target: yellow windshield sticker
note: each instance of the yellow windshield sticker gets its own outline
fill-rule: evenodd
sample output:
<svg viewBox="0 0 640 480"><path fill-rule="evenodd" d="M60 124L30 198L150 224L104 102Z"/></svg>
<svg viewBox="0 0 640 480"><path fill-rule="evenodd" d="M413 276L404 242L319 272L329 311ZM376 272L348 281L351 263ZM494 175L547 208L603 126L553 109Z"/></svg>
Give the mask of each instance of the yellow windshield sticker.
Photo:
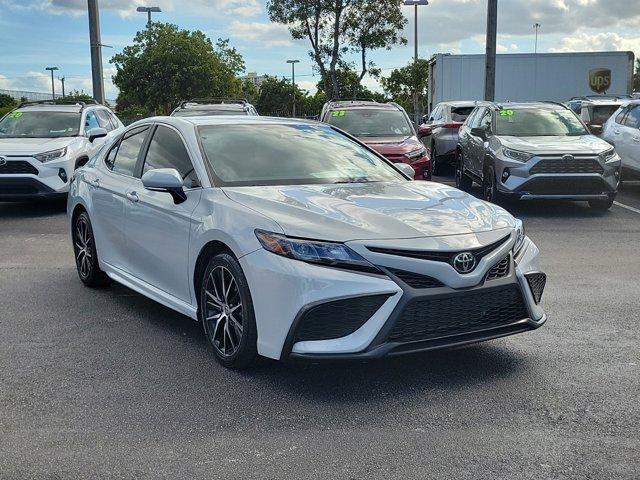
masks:
<svg viewBox="0 0 640 480"><path fill-rule="evenodd" d="M499 110L500 116L512 116L514 115L514 111L510 109L505 109L507 110Z"/></svg>
<svg viewBox="0 0 640 480"><path fill-rule="evenodd" d="M345 110L335 110L334 112L333 110L331 115L334 117L340 117L345 116Z"/></svg>
<svg viewBox="0 0 640 480"><path fill-rule="evenodd" d="M16 111L17 112L13 112L8 116L11 118L20 118L22 116L22 112Z"/></svg>

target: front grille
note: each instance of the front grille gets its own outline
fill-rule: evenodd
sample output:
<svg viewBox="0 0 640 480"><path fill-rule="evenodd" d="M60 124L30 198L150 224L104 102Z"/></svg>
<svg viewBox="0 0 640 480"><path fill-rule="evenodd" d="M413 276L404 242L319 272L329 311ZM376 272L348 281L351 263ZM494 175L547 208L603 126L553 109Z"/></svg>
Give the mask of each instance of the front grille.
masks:
<svg viewBox="0 0 640 480"><path fill-rule="evenodd" d="M406 158L404 155L392 154L384 154L383 156L393 163L403 163Z"/></svg>
<svg viewBox="0 0 640 480"><path fill-rule="evenodd" d="M295 334L294 341L300 341L319 340L339 338L353 333L365 323L384 303L391 295L373 295L371 296L357 297L332 301L315 306L306 311L300 320Z"/></svg>
<svg viewBox="0 0 640 480"><path fill-rule="evenodd" d="M515 284L497 288L464 294L459 294L438 298L417 298L409 302L390 332L388 339L394 342L408 342L428 340L441 337L457 335L508 325L529 317L519 289Z"/></svg>
<svg viewBox="0 0 640 480"><path fill-rule="evenodd" d="M0 165L0 174L30 174L37 175L39 171L34 167L27 161L7 161L4 165Z"/></svg>
<svg viewBox="0 0 640 480"><path fill-rule="evenodd" d="M547 178L543 177L534 177L521 188L518 193L536 195L597 195L608 192L609 189L603 181L598 178L586 177L581 178L577 177L551 177Z"/></svg>
<svg viewBox="0 0 640 480"><path fill-rule="evenodd" d="M36 194L40 191L36 187L29 185L0 185L0 196L4 195L29 195Z"/></svg>
<svg viewBox="0 0 640 480"><path fill-rule="evenodd" d="M525 275L526 278L533 295L536 305L540 302L546 282L546 274L539 272L534 273L530 273Z"/></svg>
<svg viewBox="0 0 640 480"><path fill-rule="evenodd" d="M574 156L569 158L558 157L552 158L544 158L534 165L530 170L530 174L538 174L542 173L551 174L563 174L590 173L604 174L603 168L596 157L590 156Z"/></svg>
<svg viewBox="0 0 640 480"><path fill-rule="evenodd" d="M392 249L377 247L373 247L367 246L366 248L372 252L400 256L420 259L434 261L438 261L453 264L454 257L459 253L467 251L473 253L475 257L477 265L483 257L500 247L511 237L508 235L491 244L484 247L473 249L450 252L438 251L409 250L399 249Z"/></svg>
<svg viewBox="0 0 640 480"><path fill-rule="evenodd" d="M509 274L510 266L510 257L508 256L501 261L490 269L486 276L485 280L487 281L501 278L505 277Z"/></svg>
<svg viewBox="0 0 640 480"><path fill-rule="evenodd" d="M424 288L435 288L444 286L444 284L432 277L412 272L402 270L387 268L388 272L397 277L402 281L413 288L421 289Z"/></svg>

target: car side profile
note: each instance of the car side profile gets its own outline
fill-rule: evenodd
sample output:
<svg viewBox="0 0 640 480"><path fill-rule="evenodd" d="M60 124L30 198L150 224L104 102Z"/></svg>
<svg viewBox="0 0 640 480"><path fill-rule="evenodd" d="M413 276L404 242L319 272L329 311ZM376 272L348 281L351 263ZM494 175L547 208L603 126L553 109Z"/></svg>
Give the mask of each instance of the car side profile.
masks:
<svg viewBox="0 0 640 480"><path fill-rule="evenodd" d="M413 177L417 180L431 180L431 162L426 149L418 137L412 122L402 107L395 103L381 103L370 100L334 100L328 102L324 105L320 115L320 121L336 126L363 142L391 161L397 163L405 163L411 166L415 172Z"/></svg>
<svg viewBox="0 0 640 480"><path fill-rule="evenodd" d="M622 106L626 105L630 100L626 98L614 98L584 97L586 98L574 99L567 103L567 106L579 116L588 128L591 133L598 136L602 134L604 125L613 114Z"/></svg>
<svg viewBox="0 0 640 480"><path fill-rule="evenodd" d="M609 209L613 203L620 183L621 160L614 148L603 140L591 134L581 120L566 106L552 102L492 104L477 107L460 129L456 173L456 186L463 189L469 189L474 181L482 186L484 199L493 202L508 198L515 199L546 199L587 201L592 208L602 211Z"/></svg>
<svg viewBox="0 0 640 480"><path fill-rule="evenodd" d="M635 177L640 176L640 101L633 101L617 110L605 124L603 130L602 138L614 146L621 159L622 165L624 171L623 178L628 176Z"/></svg>
<svg viewBox="0 0 640 480"><path fill-rule="evenodd" d="M40 199L66 196L69 189L69 184L75 170L86 163L104 143L111 140L125 128L113 112L103 105L74 101L66 103L58 100L54 101L23 102L0 119L0 200Z"/></svg>
<svg viewBox="0 0 640 480"><path fill-rule="evenodd" d="M254 106L244 99L214 98L205 98L203 99L183 100L171 114L171 116L185 117L194 116L225 115L236 115L259 116Z"/></svg>
<svg viewBox="0 0 640 480"><path fill-rule="evenodd" d="M470 343L537 329L547 320L539 302L547 278L538 266L538 248L525 234L523 224L503 209L448 186L429 182L414 182L403 172L411 167L392 163L365 145L330 125L300 120L259 117L154 117L136 122L75 174L67 204L79 280L91 288L114 280L202 323L208 343L217 359L226 367L247 368L259 355L275 359L366 359Z"/></svg>

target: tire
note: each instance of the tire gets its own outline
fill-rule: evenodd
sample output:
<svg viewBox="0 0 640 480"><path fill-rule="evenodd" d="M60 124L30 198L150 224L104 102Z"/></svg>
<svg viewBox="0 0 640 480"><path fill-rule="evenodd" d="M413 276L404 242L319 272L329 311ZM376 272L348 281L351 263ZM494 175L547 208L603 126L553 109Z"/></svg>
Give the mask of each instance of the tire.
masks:
<svg viewBox="0 0 640 480"><path fill-rule="evenodd" d="M614 200L614 198L610 197L609 199L605 200L591 200L588 202L590 207L596 211L598 212L602 212L602 213L607 211L612 207Z"/></svg>
<svg viewBox="0 0 640 480"><path fill-rule="evenodd" d="M209 261L200 282L199 305L199 314L204 330L208 345L220 364L227 368L234 369L245 369L253 365L258 358L257 347L257 333L254 311L250 291L245 277L238 261L230 254L225 252L214 256Z"/></svg>
<svg viewBox="0 0 640 480"><path fill-rule="evenodd" d="M499 193L497 189L497 184L495 175L495 171L493 166L487 166L484 171L482 186L482 196L483 200L493 203L497 204L500 199Z"/></svg>
<svg viewBox="0 0 640 480"><path fill-rule="evenodd" d="M74 254L78 276L85 286L92 288L103 287L111 284L111 279L99 268L98 255L90 219L86 212L81 212L75 220L72 231Z"/></svg>
<svg viewBox="0 0 640 480"><path fill-rule="evenodd" d="M464 171L463 162L463 155L459 150L456 156L455 173L455 186L459 189L465 191L469 191L471 188L473 183L472 179L465 175Z"/></svg>
<svg viewBox="0 0 640 480"><path fill-rule="evenodd" d="M440 175L442 170L437 161L437 153L435 143L433 143L430 150L431 160L431 164L432 166L431 171L433 175Z"/></svg>

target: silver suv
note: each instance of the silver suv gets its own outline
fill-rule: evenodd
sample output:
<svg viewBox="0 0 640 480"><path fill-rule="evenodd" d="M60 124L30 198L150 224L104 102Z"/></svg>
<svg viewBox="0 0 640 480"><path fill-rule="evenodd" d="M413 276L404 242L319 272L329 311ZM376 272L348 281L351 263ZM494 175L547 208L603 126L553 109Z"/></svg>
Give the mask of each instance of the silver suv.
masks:
<svg viewBox="0 0 640 480"><path fill-rule="evenodd" d="M456 187L468 190L474 181L482 185L484 199L494 202L506 197L520 199L559 199L588 201L590 206L599 210L608 210L613 203L620 182L621 160L612 146L603 140L590 134L583 122L566 105L550 102L491 104L477 107L460 129L456 166Z"/></svg>

